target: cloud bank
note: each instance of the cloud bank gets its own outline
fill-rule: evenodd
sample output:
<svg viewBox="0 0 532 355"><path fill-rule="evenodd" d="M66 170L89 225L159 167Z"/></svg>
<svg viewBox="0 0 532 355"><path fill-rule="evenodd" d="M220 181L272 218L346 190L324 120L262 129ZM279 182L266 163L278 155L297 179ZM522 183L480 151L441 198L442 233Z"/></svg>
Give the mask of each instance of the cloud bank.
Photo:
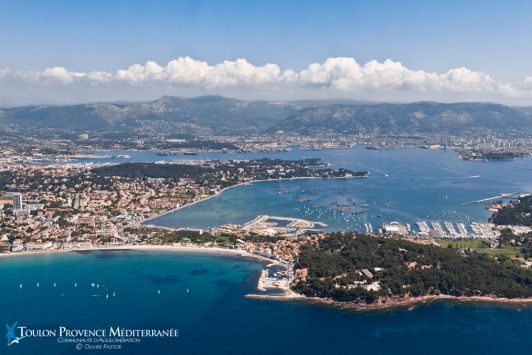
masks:
<svg viewBox="0 0 532 355"><path fill-rule="evenodd" d="M354 58L328 58L324 63L315 63L300 71L282 70L276 63L257 67L243 59L213 65L187 57L181 57L162 66L150 60L144 65L136 64L112 73L104 71L78 72L59 67L48 68L41 72L6 68L0 70L0 104L23 104L47 100L55 103L122 100L152 99L164 94L190 96L201 94L239 95L251 99L280 99L327 98L337 97L366 100L405 101L433 100L438 101L491 101L532 105L532 76L524 78L522 82L504 83L493 79L487 74L462 67L448 70L445 74L409 69L401 63L389 59L382 62L373 60L361 66Z"/></svg>

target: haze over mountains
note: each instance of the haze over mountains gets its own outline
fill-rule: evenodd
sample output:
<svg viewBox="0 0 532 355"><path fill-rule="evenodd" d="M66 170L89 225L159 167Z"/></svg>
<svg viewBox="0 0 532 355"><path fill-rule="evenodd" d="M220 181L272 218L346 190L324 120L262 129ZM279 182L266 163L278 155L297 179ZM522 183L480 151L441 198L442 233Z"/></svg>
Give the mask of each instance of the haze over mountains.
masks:
<svg viewBox="0 0 532 355"><path fill-rule="evenodd" d="M364 133L432 132L447 131L454 131L466 128L482 127L492 129L516 129L532 127L532 107L511 107L490 103L461 103L445 104L430 102L419 102L407 104L376 103L345 100L261 101L249 101L226 98L219 96L203 96L192 98L184 98L164 96L157 100L149 102L127 103L101 103L74 105L40 106L28 106L5 109L0 109L0 124L11 124L36 127L69 129L75 131L127 131L140 126L163 122L178 124L182 127L192 127L195 131L204 130L217 134L273 133L277 131L294 132L302 134L310 134L322 131L351 134Z"/></svg>

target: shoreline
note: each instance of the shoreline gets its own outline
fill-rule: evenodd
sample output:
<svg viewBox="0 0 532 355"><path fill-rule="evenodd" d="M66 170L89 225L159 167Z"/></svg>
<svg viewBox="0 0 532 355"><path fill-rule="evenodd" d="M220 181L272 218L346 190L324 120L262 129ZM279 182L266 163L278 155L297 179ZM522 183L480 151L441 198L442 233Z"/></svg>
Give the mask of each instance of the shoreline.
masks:
<svg viewBox="0 0 532 355"><path fill-rule="evenodd" d="M0 259L5 258L23 256L32 256L61 254L73 252L92 252L114 250L156 251L193 252L199 253L214 254L222 254L254 259L259 261L281 266L286 267L284 263L258 255L252 254L244 250L232 249L227 249L215 247L183 246L155 245L126 245L122 246L117 246L94 248L65 249L24 252L0 253Z"/></svg>
<svg viewBox="0 0 532 355"><path fill-rule="evenodd" d="M341 302L326 298L312 297L306 297L306 296L291 298L292 299L301 299L313 303L326 304L335 307L339 307L345 309L351 309L359 311L364 310L372 311L383 310L393 308L400 308L409 307L409 311L413 309L415 305L429 303L437 301L450 302L470 302L504 304L510 304L514 305L521 304L525 306L528 304L532 304L532 298L512 298L481 296L462 296L440 295L436 296L431 294L431 296L409 297L392 300L388 299L384 302L379 302L380 300L372 304L348 302Z"/></svg>

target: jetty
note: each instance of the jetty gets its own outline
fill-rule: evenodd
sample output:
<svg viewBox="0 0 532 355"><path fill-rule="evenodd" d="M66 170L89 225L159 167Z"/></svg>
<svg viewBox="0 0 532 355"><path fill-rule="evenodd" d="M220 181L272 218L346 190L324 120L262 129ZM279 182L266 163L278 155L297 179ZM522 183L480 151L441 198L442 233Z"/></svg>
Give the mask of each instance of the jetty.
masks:
<svg viewBox="0 0 532 355"><path fill-rule="evenodd" d="M510 198L513 196L518 195L518 192L514 192L512 193L502 193L496 196L483 199L470 202L464 203L461 205L464 206L474 204L481 203L501 198Z"/></svg>

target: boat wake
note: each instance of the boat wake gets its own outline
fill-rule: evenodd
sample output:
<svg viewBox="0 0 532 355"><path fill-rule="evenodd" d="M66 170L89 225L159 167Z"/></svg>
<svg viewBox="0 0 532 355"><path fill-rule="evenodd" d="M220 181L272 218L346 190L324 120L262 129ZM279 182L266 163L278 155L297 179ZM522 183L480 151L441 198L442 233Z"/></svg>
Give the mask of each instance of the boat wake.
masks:
<svg viewBox="0 0 532 355"><path fill-rule="evenodd" d="M443 177L428 177L425 179L436 180L440 180L457 179L467 179L480 178L480 175L475 175L473 176L461 176Z"/></svg>

